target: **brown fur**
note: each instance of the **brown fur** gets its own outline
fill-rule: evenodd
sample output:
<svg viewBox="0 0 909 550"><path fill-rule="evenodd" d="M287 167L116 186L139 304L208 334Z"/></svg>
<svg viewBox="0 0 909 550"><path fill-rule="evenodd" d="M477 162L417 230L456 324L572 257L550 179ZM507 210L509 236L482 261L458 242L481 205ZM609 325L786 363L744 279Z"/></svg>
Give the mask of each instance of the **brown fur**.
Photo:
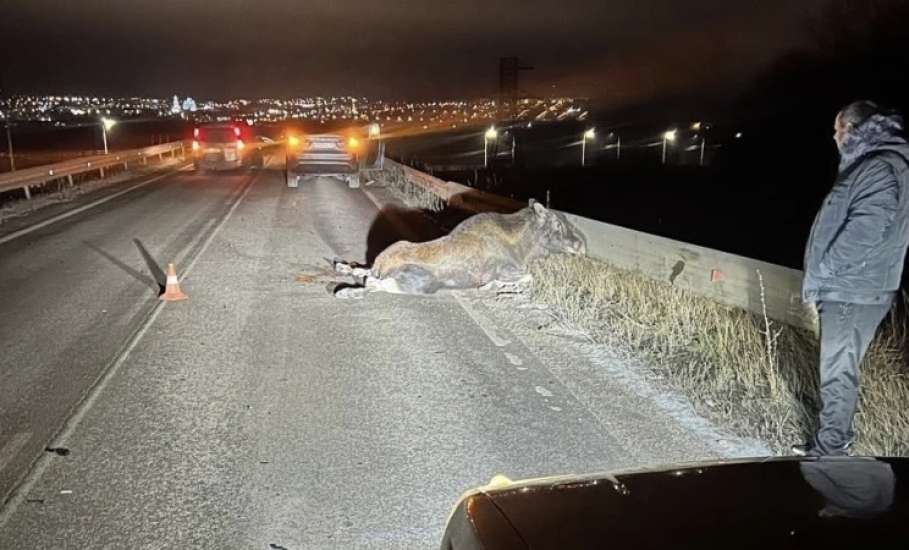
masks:
<svg viewBox="0 0 909 550"><path fill-rule="evenodd" d="M585 246L582 236L558 213L548 210L538 203L531 202L531 206L512 214L485 213L476 215L459 224L449 235L424 243L401 241L392 245L380 254L366 274L365 289L401 293L428 294L442 288L476 288L495 281L512 282L520 279L527 273L527 263L534 258L553 253L567 253L584 254Z"/></svg>

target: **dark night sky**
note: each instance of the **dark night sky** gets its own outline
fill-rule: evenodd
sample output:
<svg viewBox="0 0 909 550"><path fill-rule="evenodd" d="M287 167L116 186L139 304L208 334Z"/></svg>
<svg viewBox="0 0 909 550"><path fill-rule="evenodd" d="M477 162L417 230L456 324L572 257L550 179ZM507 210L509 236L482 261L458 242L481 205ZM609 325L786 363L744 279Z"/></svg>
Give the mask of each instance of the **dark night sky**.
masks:
<svg viewBox="0 0 909 550"><path fill-rule="evenodd" d="M0 24L0 83L3 93L31 92L96 93L120 95L279 96L350 93L389 98L470 97L493 93L497 84L497 58L516 54L537 68L525 79L525 91L541 95L556 93L594 97L612 104L702 90L715 90L743 82L787 50L810 43L807 21L829 0L465 0L261 0L4 0Z"/></svg>

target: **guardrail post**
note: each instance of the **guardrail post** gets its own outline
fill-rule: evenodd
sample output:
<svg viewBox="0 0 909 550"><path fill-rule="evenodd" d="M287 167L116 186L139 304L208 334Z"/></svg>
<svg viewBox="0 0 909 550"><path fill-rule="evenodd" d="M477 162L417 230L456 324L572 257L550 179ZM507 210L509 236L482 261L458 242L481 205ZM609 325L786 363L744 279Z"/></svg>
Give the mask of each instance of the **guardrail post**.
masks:
<svg viewBox="0 0 909 550"><path fill-rule="evenodd" d="M28 185L27 185L23 187L27 201L31 199L31 195L30 190Z"/></svg>
<svg viewBox="0 0 909 550"><path fill-rule="evenodd" d="M72 174L68 174L70 175L67 175L68 186L71 187L75 186L74 185L73 177Z"/></svg>
<svg viewBox="0 0 909 550"><path fill-rule="evenodd" d="M100 167L99 169L100 177L102 180L105 176L105 171L103 167Z"/></svg>
<svg viewBox="0 0 909 550"><path fill-rule="evenodd" d="M123 164L123 166L124 170L128 170L128 160L125 160Z"/></svg>
<svg viewBox="0 0 909 550"><path fill-rule="evenodd" d="M143 165L147 165L147 156L143 154L142 157L142 161Z"/></svg>

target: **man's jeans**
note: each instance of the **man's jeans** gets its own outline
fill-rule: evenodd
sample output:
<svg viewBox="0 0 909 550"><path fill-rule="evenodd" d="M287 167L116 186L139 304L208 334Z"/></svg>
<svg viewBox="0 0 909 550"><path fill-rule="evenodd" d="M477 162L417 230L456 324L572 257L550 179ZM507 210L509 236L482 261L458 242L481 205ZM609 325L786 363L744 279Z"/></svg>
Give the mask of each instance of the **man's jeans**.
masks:
<svg viewBox="0 0 909 550"><path fill-rule="evenodd" d="M852 425L859 394L859 365L881 322L891 307L891 303L870 305L836 302L818 302L820 329L820 394L822 403L817 434L813 443L814 450L820 454L829 455L846 454L847 447L854 436Z"/></svg>

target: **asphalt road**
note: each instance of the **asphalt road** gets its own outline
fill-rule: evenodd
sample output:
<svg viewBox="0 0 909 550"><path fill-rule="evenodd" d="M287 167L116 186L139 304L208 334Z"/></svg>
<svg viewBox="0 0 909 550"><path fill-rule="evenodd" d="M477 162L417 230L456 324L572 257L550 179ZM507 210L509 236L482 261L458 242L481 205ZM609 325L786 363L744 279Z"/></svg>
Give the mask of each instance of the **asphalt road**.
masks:
<svg viewBox="0 0 909 550"><path fill-rule="evenodd" d="M465 293L423 298L374 294L361 301L337 301L327 290L326 257L364 261L399 236L430 237L438 231L421 215L383 206L391 200L378 189L364 194L325 177L288 190L278 169L209 178L181 173L94 211L0 247L4 311L2 368L3 446L23 432L32 434L3 472L14 472L41 448L83 390L103 370L106 374L75 410L52 445L68 449L66 456L45 452L0 515L0 548L436 548L448 513L461 493L499 473L519 478L748 453L747 447L720 447L668 409L662 396L648 396L628 384L625 365L584 356L570 340L524 332L519 326L526 314L486 303L482 296ZM189 272L182 284L190 300L156 306L154 281L133 239L139 239L159 263L175 257Z"/></svg>
<svg viewBox="0 0 909 550"><path fill-rule="evenodd" d="M151 175L118 186L130 186L146 181L150 183L98 206L0 245L0 277L2 354L0 358L0 495L5 496L35 457L39 455L90 386L117 355L127 338L141 325L155 303L163 264L192 256L194 245L225 212L237 195L255 177L253 173L237 173L208 179L185 171L165 176ZM145 261L143 248L152 261Z"/></svg>

